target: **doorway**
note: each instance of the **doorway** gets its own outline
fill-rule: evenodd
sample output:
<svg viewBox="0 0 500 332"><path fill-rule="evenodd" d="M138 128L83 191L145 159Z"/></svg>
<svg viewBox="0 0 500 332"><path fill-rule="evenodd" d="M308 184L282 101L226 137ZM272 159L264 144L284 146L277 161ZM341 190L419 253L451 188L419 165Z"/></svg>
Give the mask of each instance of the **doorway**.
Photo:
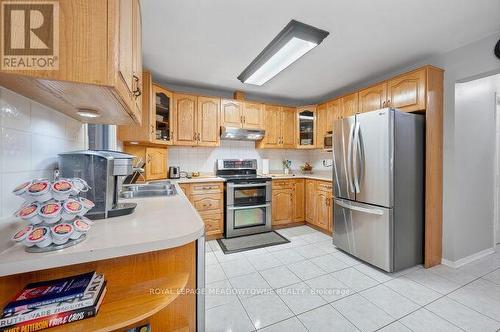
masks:
<svg viewBox="0 0 500 332"><path fill-rule="evenodd" d="M500 244L500 95L497 91L496 96L495 126L496 130L495 132L496 136L495 145L495 193L494 200L495 198L494 211L494 218L495 240L495 244L498 245Z"/></svg>

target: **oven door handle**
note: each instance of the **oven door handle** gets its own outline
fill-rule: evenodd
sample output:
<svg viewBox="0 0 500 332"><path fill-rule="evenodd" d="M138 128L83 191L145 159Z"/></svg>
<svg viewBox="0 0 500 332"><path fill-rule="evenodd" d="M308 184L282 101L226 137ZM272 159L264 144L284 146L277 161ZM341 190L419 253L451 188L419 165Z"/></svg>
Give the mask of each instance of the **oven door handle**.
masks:
<svg viewBox="0 0 500 332"><path fill-rule="evenodd" d="M268 182L263 182L265 183L246 184L238 184L228 183L227 186L233 188L243 188L258 187L262 187L268 185Z"/></svg>
<svg viewBox="0 0 500 332"><path fill-rule="evenodd" d="M272 205L269 203L267 204L257 205L245 206L231 207L227 207L228 210L236 210L249 209L256 208L269 207Z"/></svg>

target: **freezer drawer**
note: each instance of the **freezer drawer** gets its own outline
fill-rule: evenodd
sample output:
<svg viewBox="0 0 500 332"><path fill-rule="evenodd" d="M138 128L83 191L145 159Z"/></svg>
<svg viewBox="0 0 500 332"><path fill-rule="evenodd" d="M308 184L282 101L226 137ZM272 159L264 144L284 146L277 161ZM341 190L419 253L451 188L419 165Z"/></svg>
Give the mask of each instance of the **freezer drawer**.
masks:
<svg viewBox="0 0 500 332"><path fill-rule="evenodd" d="M334 228L333 243L341 249L360 259L389 272L393 272L393 210L386 208L364 204L342 199L335 199L334 214Z"/></svg>

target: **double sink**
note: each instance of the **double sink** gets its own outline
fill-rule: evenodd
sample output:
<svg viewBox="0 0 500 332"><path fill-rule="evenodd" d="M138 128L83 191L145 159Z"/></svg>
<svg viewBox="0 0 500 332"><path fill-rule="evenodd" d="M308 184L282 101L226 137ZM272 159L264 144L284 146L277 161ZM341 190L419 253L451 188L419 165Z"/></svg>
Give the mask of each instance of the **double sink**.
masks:
<svg viewBox="0 0 500 332"><path fill-rule="evenodd" d="M161 196L172 196L177 194L177 190L174 184L167 180L163 181L160 181L141 184L131 184L123 185L120 193L120 197L125 199L130 198L154 197Z"/></svg>

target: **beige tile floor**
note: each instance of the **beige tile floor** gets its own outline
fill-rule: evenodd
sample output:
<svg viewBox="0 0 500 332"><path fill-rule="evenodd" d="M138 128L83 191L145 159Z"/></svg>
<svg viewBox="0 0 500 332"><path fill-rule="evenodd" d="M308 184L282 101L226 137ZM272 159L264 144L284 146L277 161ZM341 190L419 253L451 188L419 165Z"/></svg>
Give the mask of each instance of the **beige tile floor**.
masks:
<svg viewBox="0 0 500 332"><path fill-rule="evenodd" d="M362 262L336 249L330 237L307 226L301 226L278 231L289 239L291 243L236 254L224 255L216 241L208 241L206 248L206 332L284 331L288 332L301 331L423 331L498 331L500 327L500 253L496 253L457 269L441 265L430 269L424 269L420 266L392 274L386 273Z"/></svg>

